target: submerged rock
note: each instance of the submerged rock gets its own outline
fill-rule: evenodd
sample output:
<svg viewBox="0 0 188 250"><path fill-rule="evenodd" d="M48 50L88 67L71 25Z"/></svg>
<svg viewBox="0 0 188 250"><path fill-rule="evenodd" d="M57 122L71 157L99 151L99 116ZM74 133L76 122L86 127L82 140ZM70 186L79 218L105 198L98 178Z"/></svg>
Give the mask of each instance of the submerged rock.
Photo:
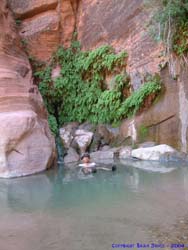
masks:
<svg viewBox="0 0 188 250"><path fill-rule="evenodd" d="M165 153L172 153L176 152L176 150L168 145L162 144L163 145L159 145L152 147L144 148L140 148L133 150L131 156L137 158L137 159L146 160L150 160L159 161L161 156Z"/></svg>

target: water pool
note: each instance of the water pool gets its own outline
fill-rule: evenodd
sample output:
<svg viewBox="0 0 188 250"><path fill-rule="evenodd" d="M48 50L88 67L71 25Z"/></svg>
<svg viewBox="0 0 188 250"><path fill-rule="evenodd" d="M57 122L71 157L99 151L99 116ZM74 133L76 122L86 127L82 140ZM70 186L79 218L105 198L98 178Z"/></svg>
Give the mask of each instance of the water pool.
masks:
<svg viewBox="0 0 188 250"><path fill-rule="evenodd" d="M165 166L161 166L160 164L139 162L133 164L129 162L117 163L118 167L117 172L100 172L86 178L80 175L78 169L64 169L52 170L38 175L16 179L0 180L0 250L104 250L113 249L111 244L116 244L127 243L128 244L160 242L166 244L171 241L181 241L178 237L178 232L188 244L188 239L186 233L186 220L188 213L188 167L171 165ZM170 241L167 237L171 237ZM174 236L170 233L173 232Z"/></svg>

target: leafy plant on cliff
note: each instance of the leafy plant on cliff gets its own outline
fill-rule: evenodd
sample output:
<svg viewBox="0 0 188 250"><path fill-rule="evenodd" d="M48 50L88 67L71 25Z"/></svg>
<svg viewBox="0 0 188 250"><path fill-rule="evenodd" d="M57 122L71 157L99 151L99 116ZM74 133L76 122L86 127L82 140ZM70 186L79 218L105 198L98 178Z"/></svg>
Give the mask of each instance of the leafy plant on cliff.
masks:
<svg viewBox="0 0 188 250"><path fill-rule="evenodd" d="M49 115L48 118L48 122L51 130L54 135L56 135L58 132L58 126L56 118L52 115Z"/></svg>
<svg viewBox="0 0 188 250"><path fill-rule="evenodd" d="M40 81L39 88L44 100L46 106L50 115L50 124L52 130L55 134L57 130L56 128L66 122L75 121L83 122L88 121L92 123L118 123L121 119L135 114L142 106L145 99L152 93L161 91L160 80L154 77L148 82L143 85L140 89L128 97L124 93L125 88L130 90L129 78L125 70L127 53L123 52L119 54L115 53L112 47L105 45L90 51L81 51L79 44L77 42L73 42L70 48L64 49L63 47L59 48L51 62L45 69L35 73L35 75ZM61 69L60 76L53 81L51 78L53 66L60 65ZM108 85L105 78L110 75L112 76L110 82Z"/></svg>
<svg viewBox="0 0 188 250"><path fill-rule="evenodd" d="M186 57L188 50L188 40L187 42L188 34L188 0L161 0L157 1L153 0L149 0L146 5L151 5L154 12L154 16L152 20L154 34L158 39L162 39L166 47L167 53L174 52L179 56L184 58L186 62ZM155 5L155 8L152 7Z"/></svg>
<svg viewBox="0 0 188 250"><path fill-rule="evenodd" d="M120 109L119 112L118 116L123 118L124 117L129 117L135 115L139 110L142 106L147 97L151 95L152 94L156 94L156 97L159 92L160 92L162 87L160 78L158 75L154 75L156 76L151 77L137 90L130 95L122 104Z"/></svg>
<svg viewBox="0 0 188 250"><path fill-rule="evenodd" d="M178 56L182 56L186 60L185 56L186 58L188 51L188 19L187 22L183 23L182 24L178 29L178 30L174 36L173 41L173 49L176 53Z"/></svg>
<svg viewBox="0 0 188 250"><path fill-rule="evenodd" d="M127 75L121 74L122 69L126 64L127 53L123 52L119 54L115 54L113 48L106 45L91 51L81 51L78 43L74 42L69 49L59 48L53 59L53 63L45 68L44 70L36 72L35 76L41 80L39 87L49 113L57 118L59 124L70 121L77 121L82 122L86 120L96 123L100 120L108 122L113 121L113 116L109 113L103 118L98 109L100 105L98 103L101 98L104 99L103 97L105 92L106 103L108 107L115 105L117 107L116 100L119 103L117 99L117 94L122 97L121 89L126 85L128 80ZM108 91L105 81L106 75L110 73L118 76L114 79L116 83L113 89ZM51 74L53 66L59 64L61 67L61 75L53 82L51 78Z"/></svg>

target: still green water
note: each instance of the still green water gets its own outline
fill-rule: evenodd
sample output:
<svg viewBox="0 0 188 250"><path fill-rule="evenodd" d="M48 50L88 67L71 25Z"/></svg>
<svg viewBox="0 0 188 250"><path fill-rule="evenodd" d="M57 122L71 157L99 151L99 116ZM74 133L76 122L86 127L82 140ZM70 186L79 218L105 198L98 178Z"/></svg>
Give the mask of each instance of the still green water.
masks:
<svg viewBox="0 0 188 250"><path fill-rule="evenodd" d="M118 168L116 172L99 172L92 176L84 177L77 168L72 170L68 169L51 170L45 173L33 176L15 179L4 180L0 179L0 250L103 250L113 249L112 243L148 243L157 240L154 234L156 228L161 231L165 232L179 220L188 215L188 167L186 166L168 164L168 166L163 166L157 163L141 162L132 163L128 162L117 163Z"/></svg>

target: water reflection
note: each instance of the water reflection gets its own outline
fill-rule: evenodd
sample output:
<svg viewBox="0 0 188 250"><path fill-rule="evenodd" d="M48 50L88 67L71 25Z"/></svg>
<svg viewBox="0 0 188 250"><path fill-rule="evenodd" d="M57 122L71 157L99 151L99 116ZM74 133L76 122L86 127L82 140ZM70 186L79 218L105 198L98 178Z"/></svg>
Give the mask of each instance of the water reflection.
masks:
<svg viewBox="0 0 188 250"><path fill-rule="evenodd" d="M110 250L112 242L137 241L142 239L149 240L150 238L149 228L156 226L165 229L171 226L179 215L187 214L188 198L188 168L172 165L164 166L153 164L145 165L145 163L119 162L117 172L105 172L99 171L89 178L81 179L79 169L74 166L70 169L62 168L49 171L45 173L33 176L16 179L6 180L0 180L0 202L1 206L0 221L0 233L4 238L0 237L0 246L6 246L6 250L34 250L45 250L50 248L54 250L99 249ZM66 242L66 248L61 247ZM159 171L152 171L154 167ZM14 247L15 244L20 247ZM23 242L23 249L21 246Z"/></svg>
<svg viewBox="0 0 188 250"><path fill-rule="evenodd" d="M50 171L49 172L29 177L7 180L0 180L0 194L1 204L4 204L4 209L8 208L20 212L32 212L36 210L44 210L68 208L79 206L87 206L93 202L99 202L103 201L110 202L112 196L115 203L120 199L125 199L125 195L135 197L132 193L136 192L140 194L150 189L156 185L157 187L165 185L166 188L169 184L163 183L163 179L162 175L176 169L174 168L158 167L158 173L148 172L144 170L148 169L147 165L143 166L144 172L141 168L141 163L135 162L133 167L130 163L125 165L118 165L118 170L115 172L98 171L97 173L86 176L81 172L79 168L62 169ZM182 180L182 184L179 188L183 188L187 187L186 182L185 173L179 176ZM165 180L165 182L173 175L169 174ZM170 183L175 182L174 178L168 182ZM150 164L150 171L154 166ZM174 177L177 178L177 172Z"/></svg>
<svg viewBox="0 0 188 250"><path fill-rule="evenodd" d="M53 188L52 184L46 174L40 174L38 175L28 177L12 179L8 180L1 180L0 183L1 196L0 197L1 201L1 205L3 203L4 204L4 208L8 208L19 212L25 211L23 212L30 212L36 209L44 209L46 206L52 194L52 190Z"/></svg>
<svg viewBox="0 0 188 250"><path fill-rule="evenodd" d="M142 161L136 160L132 161L130 160L125 160L121 159L120 162L121 163L124 165L128 165L133 167L136 168L151 172L164 173L168 173L176 169L177 167L177 165L175 165L172 163L162 163L155 161Z"/></svg>

